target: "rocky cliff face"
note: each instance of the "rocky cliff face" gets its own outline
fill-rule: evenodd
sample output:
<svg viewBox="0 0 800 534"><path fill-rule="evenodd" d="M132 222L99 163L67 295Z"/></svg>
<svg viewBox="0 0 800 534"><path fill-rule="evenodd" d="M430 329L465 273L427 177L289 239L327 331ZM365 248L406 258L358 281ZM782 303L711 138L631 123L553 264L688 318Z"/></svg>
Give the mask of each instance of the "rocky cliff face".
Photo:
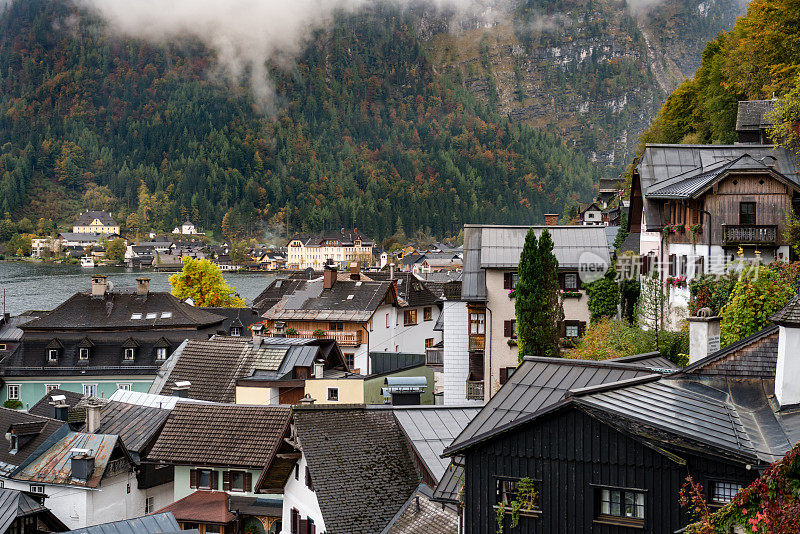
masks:
<svg viewBox="0 0 800 534"><path fill-rule="evenodd" d="M455 31L443 31L443 25L425 19L421 26L428 35L427 43L438 69L456 71L465 87L499 112L511 118L556 133L596 161L619 168L630 161L641 131L648 126L669 93L698 67L702 49L718 32L729 28L746 9L745 0L664 0L660 3L638 0L634 6L619 0L524 0L512 7L502 3L492 6L494 23L487 24L484 18L465 24Z"/></svg>

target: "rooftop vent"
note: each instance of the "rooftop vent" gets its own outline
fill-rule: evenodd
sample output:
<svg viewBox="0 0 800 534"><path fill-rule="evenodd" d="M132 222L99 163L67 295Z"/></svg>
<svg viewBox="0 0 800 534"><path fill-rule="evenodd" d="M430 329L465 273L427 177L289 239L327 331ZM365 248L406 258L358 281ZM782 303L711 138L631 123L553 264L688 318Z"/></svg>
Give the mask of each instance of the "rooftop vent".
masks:
<svg viewBox="0 0 800 534"><path fill-rule="evenodd" d="M95 464L95 458L94 458L92 449L80 449L76 448L69 451L72 453L71 462L71 477L78 480L87 481L93 475Z"/></svg>
<svg viewBox="0 0 800 534"><path fill-rule="evenodd" d="M176 381L172 389L174 397L187 398L191 384L189 381Z"/></svg>

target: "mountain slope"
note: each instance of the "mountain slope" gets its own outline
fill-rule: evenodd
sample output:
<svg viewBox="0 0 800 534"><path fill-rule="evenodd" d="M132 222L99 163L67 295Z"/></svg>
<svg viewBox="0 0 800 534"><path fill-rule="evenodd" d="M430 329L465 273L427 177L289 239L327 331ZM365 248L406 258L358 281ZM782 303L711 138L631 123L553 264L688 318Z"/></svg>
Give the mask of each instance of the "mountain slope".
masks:
<svg viewBox="0 0 800 534"><path fill-rule="evenodd" d="M222 227L231 238L266 223L308 230L356 226L382 239L402 227L409 231L427 227L438 235L454 235L465 221L533 223L546 213L589 198L599 173L586 158L563 145L556 137L500 119L461 87L458 78L436 72L416 36L413 16L385 7L338 17L332 32L319 32L291 72L273 68L279 108L276 118L257 114L249 91L214 81L214 57L197 43L188 42L158 47L137 41L106 38L101 22L59 0L16 0L0 19L0 211L36 218L46 216L65 221L100 190L120 219L131 227L164 231L187 216L206 229Z"/></svg>

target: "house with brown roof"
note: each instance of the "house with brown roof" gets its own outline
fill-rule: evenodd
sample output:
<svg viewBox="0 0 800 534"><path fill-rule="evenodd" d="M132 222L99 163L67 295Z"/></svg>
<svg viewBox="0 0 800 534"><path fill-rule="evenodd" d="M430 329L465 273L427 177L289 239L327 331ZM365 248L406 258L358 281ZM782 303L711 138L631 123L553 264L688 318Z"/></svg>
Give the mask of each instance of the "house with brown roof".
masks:
<svg viewBox="0 0 800 534"><path fill-rule="evenodd" d="M89 292L78 292L50 312L40 313L38 317L18 326L22 331L21 341L2 362L2 400L20 400L27 409L52 389L62 389L88 396L109 397L118 389L129 389L147 393L162 363L187 339L207 339L221 328L226 318L183 302L166 292L150 292L149 279L140 277L134 290L114 289L105 276L93 275Z"/></svg>

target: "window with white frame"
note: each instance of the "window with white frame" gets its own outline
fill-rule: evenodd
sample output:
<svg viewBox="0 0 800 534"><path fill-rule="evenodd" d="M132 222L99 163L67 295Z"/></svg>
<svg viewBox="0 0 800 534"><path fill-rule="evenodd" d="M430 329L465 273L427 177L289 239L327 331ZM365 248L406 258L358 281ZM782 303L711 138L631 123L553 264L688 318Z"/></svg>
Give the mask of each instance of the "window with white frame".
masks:
<svg viewBox="0 0 800 534"><path fill-rule="evenodd" d="M163 347L160 347L156 348L156 359L159 360L166 360L167 358L167 348Z"/></svg>
<svg viewBox="0 0 800 534"><path fill-rule="evenodd" d="M83 384L83 394L84 396L88 396L95 397L97 394L97 384Z"/></svg>
<svg viewBox="0 0 800 534"><path fill-rule="evenodd" d="M45 386L46 394L48 394L54 390L58 389L60 388L60 384L46 384Z"/></svg>
<svg viewBox="0 0 800 534"><path fill-rule="evenodd" d="M153 495L145 499L145 515L150 514L154 512L155 504Z"/></svg>
<svg viewBox="0 0 800 534"><path fill-rule="evenodd" d="M88 360L89 358L89 349L87 348L79 348L79 359L82 360Z"/></svg>
<svg viewBox="0 0 800 534"><path fill-rule="evenodd" d="M56 362L58 359L58 349L49 349L48 352L48 361L52 362Z"/></svg>
<svg viewBox="0 0 800 534"><path fill-rule="evenodd" d="M132 383L118 383L117 385L117 389L120 390L127 391L131 391L132 387Z"/></svg>
<svg viewBox="0 0 800 534"><path fill-rule="evenodd" d="M731 502L733 498L742 488L742 484L734 482L724 481L711 481L711 490L710 494L712 502L716 504L726 504Z"/></svg>
<svg viewBox="0 0 800 534"><path fill-rule="evenodd" d="M21 388L20 384L7 384L7 394L8 400L20 400L20 392Z"/></svg>
<svg viewBox="0 0 800 534"><path fill-rule="evenodd" d="M133 360L135 355L135 349L133 348L125 348L124 351L124 359L127 360Z"/></svg>
<svg viewBox="0 0 800 534"><path fill-rule="evenodd" d="M31 484L29 488L30 493L45 494L45 490L43 485Z"/></svg>
<svg viewBox="0 0 800 534"><path fill-rule="evenodd" d="M339 389L337 388L327 388L327 400L329 401L338 402L339 400Z"/></svg>
<svg viewBox="0 0 800 534"><path fill-rule="evenodd" d="M241 329L238 327L231 327L230 331L230 335L234 337L240 337L241 335Z"/></svg>

